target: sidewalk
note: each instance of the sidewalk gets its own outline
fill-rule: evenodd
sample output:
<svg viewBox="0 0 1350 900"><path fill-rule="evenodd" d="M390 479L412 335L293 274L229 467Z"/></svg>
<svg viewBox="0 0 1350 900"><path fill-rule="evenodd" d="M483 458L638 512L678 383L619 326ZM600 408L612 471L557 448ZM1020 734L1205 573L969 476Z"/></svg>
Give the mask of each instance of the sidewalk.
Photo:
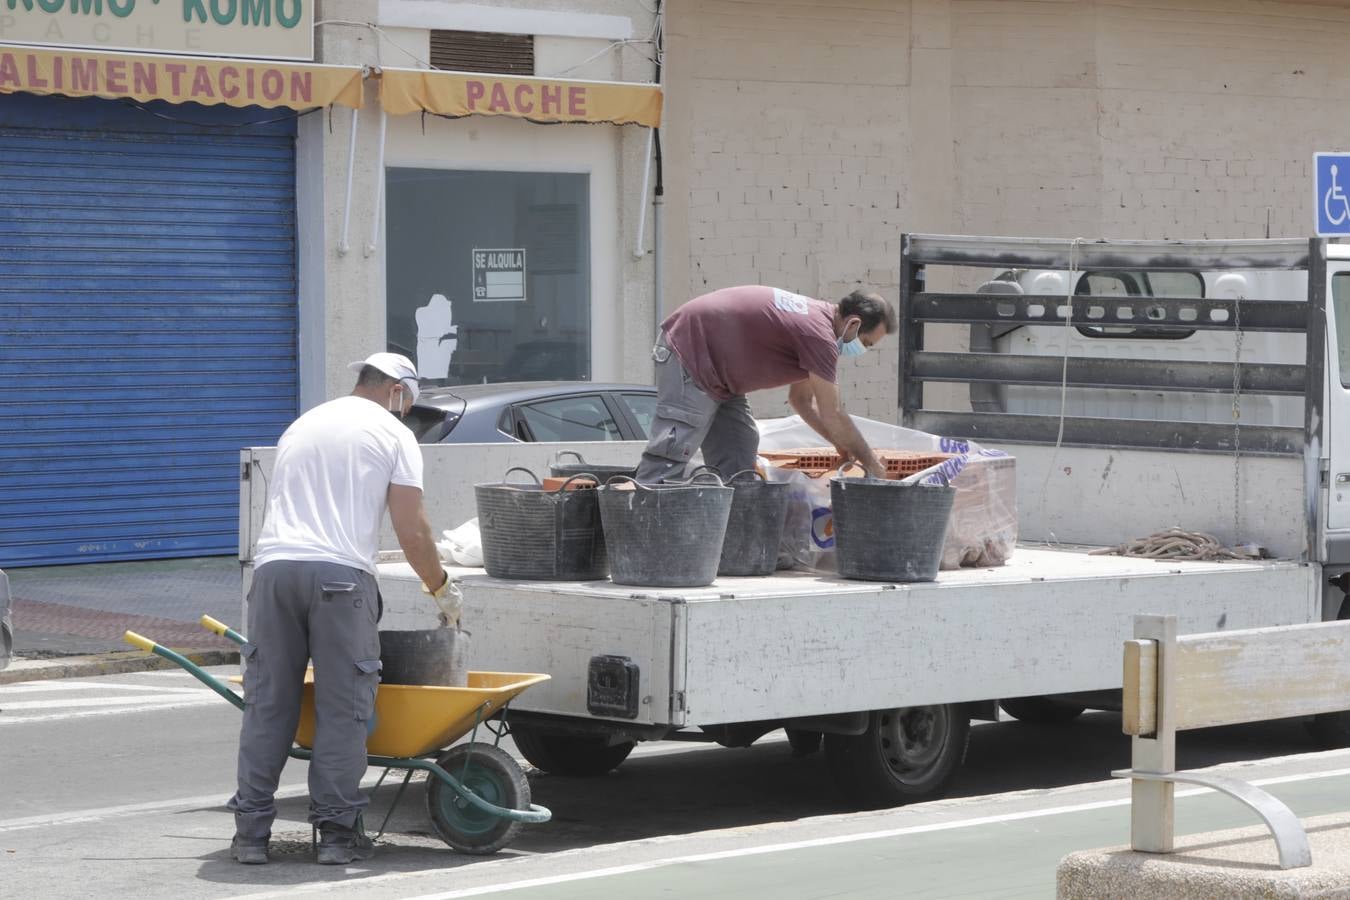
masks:
<svg viewBox="0 0 1350 900"><path fill-rule="evenodd" d="M191 651L204 664L224 664L238 657L231 643L203 630L197 622L204 613L239 627L241 587L240 562L233 556L184 559L7 569L13 601L12 616L15 629L15 659L7 669L0 671L0 682L57 677L78 677L158 667L164 661L128 647L121 638L124 631L131 629L174 649Z"/></svg>

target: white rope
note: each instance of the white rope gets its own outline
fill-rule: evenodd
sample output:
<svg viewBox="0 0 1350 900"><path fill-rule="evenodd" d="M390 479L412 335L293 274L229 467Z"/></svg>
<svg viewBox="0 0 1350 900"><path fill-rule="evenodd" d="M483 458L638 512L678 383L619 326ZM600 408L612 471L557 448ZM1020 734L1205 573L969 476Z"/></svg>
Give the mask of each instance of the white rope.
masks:
<svg viewBox="0 0 1350 900"><path fill-rule="evenodd" d="M1059 449L1062 443L1066 413L1067 389L1067 371L1073 312L1073 301L1077 271L1079 246L1084 243L1084 238L1076 237L1071 243L1069 251L1069 265L1066 292L1066 305L1063 354L1062 361L1059 419L1055 450Z"/></svg>
<svg viewBox="0 0 1350 900"><path fill-rule="evenodd" d="M1114 547L1101 548L1089 551L1089 555L1117 555L1127 557L1154 559L1175 559L1209 561L1258 559L1264 556L1259 548L1247 546L1236 548L1225 547L1215 536L1202 532L1189 532L1176 527L1141 538L1136 538Z"/></svg>
<svg viewBox="0 0 1350 900"><path fill-rule="evenodd" d="M1041 517L1044 519L1051 475L1055 469L1058 453L1062 445L1066 414L1067 396L1067 372L1073 312L1073 299L1078 268L1079 248L1085 241L1082 237L1075 237L1070 245L1065 304L1059 415L1057 435L1051 457L1047 465L1040 498ZM1047 545L1056 546L1059 542L1052 528L1046 523Z"/></svg>

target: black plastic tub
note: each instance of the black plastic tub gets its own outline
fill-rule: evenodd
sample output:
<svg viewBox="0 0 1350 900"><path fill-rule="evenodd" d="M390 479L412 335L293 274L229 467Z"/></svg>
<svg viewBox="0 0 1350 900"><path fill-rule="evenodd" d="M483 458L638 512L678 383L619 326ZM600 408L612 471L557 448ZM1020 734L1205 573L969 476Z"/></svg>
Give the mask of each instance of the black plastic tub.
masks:
<svg viewBox="0 0 1350 900"><path fill-rule="evenodd" d="M734 489L724 486L716 476L708 472L687 482L641 485L629 478L616 479L597 489L613 583L626 585L672 587L702 587L716 580Z"/></svg>
<svg viewBox="0 0 1350 900"><path fill-rule="evenodd" d="M467 661L468 633L449 626L425 630L383 630L379 632L381 648L381 682L386 684L461 687L467 686Z"/></svg>
<svg viewBox="0 0 1350 900"><path fill-rule="evenodd" d="M717 574L724 576L768 576L776 570L791 488L787 482L769 482L756 472L748 470L734 475L726 482L734 491Z"/></svg>
<svg viewBox="0 0 1350 900"><path fill-rule="evenodd" d="M920 582L935 580L940 567L943 546L956 491L953 487L917 484L905 485L898 481L867 478L834 478L831 484L832 509L838 572L842 577L867 581Z"/></svg>
<svg viewBox="0 0 1350 900"><path fill-rule="evenodd" d="M536 478L534 483L508 482L474 485L485 570L490 576L503 579L581 581L602 579L608 574L609 566L596 489L569 490L567 484L554 491L545 491ZM522 471L534 478L528 470L513 468L506 473Z"/></svg>
<svg viewBox="0 0 1350 900"><path fill-rule="evenodd" d="M566 478L578 475L590 475L596 477L602 483L612 477L619 476L631 478L636 476L637 466L604 465L587 463L578 452L567 450L556 452L550 466L550 474L554 477L562 477ZM575 458L577 462L573 464L561 464L559 459L567 456Z"/></svg>

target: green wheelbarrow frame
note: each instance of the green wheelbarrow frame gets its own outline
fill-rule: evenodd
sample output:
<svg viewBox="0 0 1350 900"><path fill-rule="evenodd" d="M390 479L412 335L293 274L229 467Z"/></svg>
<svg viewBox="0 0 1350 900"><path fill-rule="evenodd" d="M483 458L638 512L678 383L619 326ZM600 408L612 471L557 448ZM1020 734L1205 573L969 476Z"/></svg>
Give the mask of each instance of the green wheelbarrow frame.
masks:
<svg viewBox="0 0 1350 900"><path fill-rule="evenodd" d="M436 762L436 753L413 757L367 755L368 766L385 768L371 793L380 787L391 769L406 770L406 774L375 838L380 839L415 771L422 771L436 778L466 804L496 818L527 824L537 824L549 821L553 815L547 808L531 803L528 809L515 809L498 806L480 796ZM245 708L245 700L222 681L179 653L135 632L126 631L123 639L133 645L176 664L241 711ZM482 719L482 711L488 704L483 704L478 710L470 736L469 751L465 756L461 779L467 776L478 728L482 726L494 734L493 748L498 748L501 740L508 732L506 718L510 703L509 699L496 713L501 719L501 726L496 728ZM241 646L248 642L244 635L209 616L202 616L201 623L205 628ZM287 753L292 758L307 761L312 760L312 751L299 746L292 746Z"/></svg>

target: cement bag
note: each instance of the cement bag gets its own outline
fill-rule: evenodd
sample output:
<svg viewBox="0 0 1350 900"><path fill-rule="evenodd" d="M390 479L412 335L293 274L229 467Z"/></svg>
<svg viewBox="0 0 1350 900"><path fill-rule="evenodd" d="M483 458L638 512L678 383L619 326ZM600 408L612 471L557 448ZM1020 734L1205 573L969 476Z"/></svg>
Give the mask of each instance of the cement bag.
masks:
<svg viewBox="0 0 1350 900"><path fill-rule="evenodd" d="M957 493L942 556L941 569L952 569L964 566L995 566L1004 564L1011 555L1017 539L1015 459L1001 451L983 448L972 442L942 437L873 420L854 417L855 424L873 449L955 454L942 468ZM769 480L789 482L792 486L782 554L791 559L794 568L834 572L834 536L828 474L814 479L798 471L780 469L760 459ZM828 443L797 416L758 421L761 450L789 449L822 446Z"/></svg>
<svg viewBox="0 0 1350 900"><path fill-rule="evenodd" d="M443 531L443 540L436 543L441 562L468 567L480 567L484 565L478 519L474 517L455 529Z"/></svg>

